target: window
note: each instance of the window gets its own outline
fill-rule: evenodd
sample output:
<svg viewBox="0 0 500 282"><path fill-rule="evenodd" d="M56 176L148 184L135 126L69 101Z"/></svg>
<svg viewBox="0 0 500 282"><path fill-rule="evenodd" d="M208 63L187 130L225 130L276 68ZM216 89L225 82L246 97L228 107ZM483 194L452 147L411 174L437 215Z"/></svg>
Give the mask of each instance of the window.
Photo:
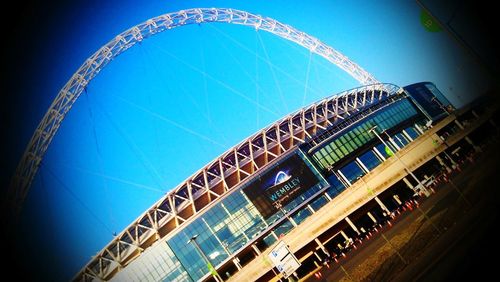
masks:
<svg viewBox="0 0 500 282"><path fill-rule="evenodd" d="M357 163L353 161L340 169L340 170L348 180L352 183L356 182L360 176L364 175L364 173Z"/></svg>
<svg viewBox="0 0 500 282"><path fill-rule="evenodd" d="M375 154L375 153L370 150L370 151L367 152L358 157L361 161L370 171L381 163L381 162L377 157Z"/></svg>

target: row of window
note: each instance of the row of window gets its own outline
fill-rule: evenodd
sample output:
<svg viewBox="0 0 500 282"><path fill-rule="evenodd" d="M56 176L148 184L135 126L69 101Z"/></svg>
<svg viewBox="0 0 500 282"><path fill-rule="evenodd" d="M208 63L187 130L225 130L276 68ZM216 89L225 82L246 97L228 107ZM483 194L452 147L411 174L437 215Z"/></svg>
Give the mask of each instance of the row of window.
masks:
<svg viewBox="0 0 500 282"><path fill-rule="evenodd" d="M397 102L381 111L370 118L365 120L360 124L330 142L322 148L313 154L313 157L319 165L325 169L332 166L337 162L375 138L375 134L368 132L376 124L379 130L391 128L400 123L418 114L408 100L404 99ZM398 139L403 137L397 136ZM409 143L405 139L406 144ZM405 144L401 144L403 147Z"/></svg>
<svg viewBox="0 0 500 282"><path fill-rule="evenodd" d="M277 220L284 217L283 213L279 211L265 220L253 204L242 191L250 182L229 195L219 203L212 207L177 234L168 240L168 244L172 249L192 280L197 280L204 276L208 271L203 259L191 243L186 243L192 236L197 235L196 241L203 252L207 255L214 266L219 264L228 258L230 254L234 253L266 229ZM290 211L309 198L327 184L326 180L322 180L319 184L309 188L301 195L283 207L282 211ZM293 227L290 221L285 220L274 229L274 233L267 236L264 241L264 245L270 246L275 241L277 236L288 233ZM297 225L311 214L309 210L302 210L294 214L294 219ZM310 168L318 179L322 179L319 173L309 162L305 160L306 165ZM305 156L299 151L304 160Z"/></svg>
<svg viewBox="0 0 500 282"><path fill-rule="evenodd" d="M187 281L189 278L174 254L167 244L160 243L144 252L139 259L134 261L123 270L122 270L112 279L116 281L157 281L161 280L170 281Z"/></svg>
<svg viewBox="0 0 500 282"><path fill-rule="evenodd" d="M204 254L208 256L212 265L216 266L242 247L277 220L283 218L284 214L280 210L265 220L256 208L242 191L244 187L240 187L219 203L208 210L203 215L184 227L181 231L166 242L153 247L150 255L144 254L115 277L124 280L137 280L196 281L208 273L208 269L203 259L192 243L187 243L192 236L197 235L196 241ZM389 128L417 114L412 105L407 100L402 100L383 110L334 140L312 156L324 169L351 153L374 138L367 131L376 124L381 128ZM312 210L318 210L343 191L347 187L336 176L332 175L327 179L330 185L325 194L319 197L294 213L291 217L295 223L299 224L312 215ZM298 152L307 165L321 181L282 208L283 211L290 211L307 201L320 190L326 186L326 182L315 168L299 150ZM284 219L271 233L258 242L259 248L264 249L274 243L279 236L287 234L295 227L289 220ZM340 169L349 181L354 182L363 173L358 165L353 162ZM381 162L371 151L359 156L360 160L371 170ZM409 140L404 134L395 134L394 139L401 143L401 147L407 144ZM419 135L412 127L405 129L405 133L411 138L415 138ZM378 148L382 155L388 156L382 148Z"/></svg>

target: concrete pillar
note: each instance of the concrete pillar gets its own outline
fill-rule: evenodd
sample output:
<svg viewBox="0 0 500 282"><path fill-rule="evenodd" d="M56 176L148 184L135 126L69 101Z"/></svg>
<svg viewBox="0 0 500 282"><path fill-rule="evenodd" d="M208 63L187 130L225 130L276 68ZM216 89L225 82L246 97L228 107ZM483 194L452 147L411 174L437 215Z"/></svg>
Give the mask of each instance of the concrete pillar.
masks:
<svg viewBox="0 0 500 282"><path fill-rule="evenodd" d="M354 230L359 236L360 232L353 222L351 221L349 217L346 217L345 219L346 221L353 230Z"/></svg>
<svg viewBox="0 0 500 282"><path fill-rule="evenodd" d="M327 201L332 201L332 198L326 193L322 194L329 200Z"/></svg>
<svg viewBox="0 0 500 282"><path fill-rule="evenodd" d="M242 267L240 263L240 261L238 257L235 257L232 261L235 266L236 266L239 271L240 269L241 271Z"/></svg>
<svg viewBox="0 0 500 282"><path fill-rule="evenodd" d="M316 211L309 205L311 204L307 204L307 207L311 212L313 215Z"/></svg>
<svg viewBox="0 0 500 282"><path fill-rule="evenodd" d="M381 209L389 214L390 212L383 202L376 196L375 198L374 198L381 208Z"/></svg>
<svg viewBox="0 0 500 282"><path fill-rule="evenodd" d="M491 125L492 125L498 132L499 128L496 123L495 123L493 119L489 118L491 119L488 120Z"/></svg>
<svg viewBox="0 0 500 282"><path fill-rule="evenodd" d="M396 194L394 194L393 197L398 204L398 205L402 205L402 204L401 200L400 200L398 195Z"/></svg>
<svg viewBox="0 0 500 282"><path fill-rule="evenodd" d="M317 260L313 260L314 263L316 267L320 267L321 266L318 262ZM316 254L315 251L314 254Z"/></svg>
<svg viewBox="0 0 500 282"><path fill-rule="evenodd" d="M455 118L454 122L462 131L464 128L464 126L456 119Z"/></svg>
<svg viewBox="0 0 500 282"><path fill-rule="evenodd" d="M367 214L374 223L377 223L377 221L373 215L372 216L371 212L368 212Z"/></svg>
<svg viewBox="0 0 500 282"><path fill-rule="evenodd" d="M413 190L414 190L414 187L410 181L405 177L404 176L403 180L408 187Z"/></svg>
<svg viewBox="0 0 500 282"><path fill-rule="evenodd" d="M365 173L369 173L370 172L369 170L359 158L356 158L356 161L360 167Z"/></svg>
<svg viewBox="0 0 500 282"><path fill-rule="evenodd" d="M479 117L479 116L473 109L471 112L474 116L477 120Z"/></svg>
<svg viewBox="0 0 500 282"><path fill-rule="evenodd" d="M350 239L342 229L340 232L342 236L343 236L345 240L349 240Z"/></svg>
<svg viewBox="0 0 500 282"><path fill-rule="evenodd" d="M313 251L313 252L316 257L318 262L321 262L321 258L316 251Z"/></svg>
<svg viewBox="0 0 500 282"><path fill-rule="evenodd" d="M380 153L376 147L373 147L373 151L375 154L382 162L386 160L386 158Z"/></svg>
<svg viewBox="0 0 500 282"><path fill-rule="evenodd" d="M394 136L402 145L403 147L404 145L404 143L398 135L394 135Z"/></svg>
<svg viewBox="0 0 500 282"><path fill-rule="evenodd" d="M396 151L399 151L401 149L397 144L391 136L389 139L389 140L392 145L396 148Z"/></svg>
<svg viewBox="0 0 500 282"><path fill-rule="evenodd" d="M467 136L463 138L468 142L466 143L468 143L473 147L476 152L480 152L482 151L480 147L476 146L469 137L470 136Z"/></svg>
<svg viewBox="0 0 500 282"><path fill-rule="evenodd" d="M329 255L328 251L326 249L319 239L317 238L316 237L314 241L318 244L318 245L325 255Z"/></svg>
<svg viewBox="0 0 500 282"><path fill-rule="evenodd" d="M276 234L274 230L272 231L271 232L271 233L276 240L279 240L279 238Z"/></svg>
<svg viewBox="0 0 500 282"><path fill-rule="evenodd" d="M436 158L441 165L444 166L447 172L450 173L452 172L452 170L446 163L438 154L436 157Z"/></svg>
<svg viewBox="0 0 500 282"><path fill-rule="evenodd" d="M296 222L295 221L291 216L288 215L286 216L295 228L296 227L298 226Z"/></svg>
<svg viewBox="0 0 500 282"><path fill-rule="evenodd" d="M255 244L253 244L251 245L253 249L256 254L256 257L260 255L261 253L261 252Z"/></svg>
<svg viewBox="0 0 500 282"><path fill-rule="evenodd" d="M458 164L456 162L451 155L449 155L446 151L442 152L445 154L446 158L448 158L449 159L451 163L453 168L456 168L454 167Z"/></svg>

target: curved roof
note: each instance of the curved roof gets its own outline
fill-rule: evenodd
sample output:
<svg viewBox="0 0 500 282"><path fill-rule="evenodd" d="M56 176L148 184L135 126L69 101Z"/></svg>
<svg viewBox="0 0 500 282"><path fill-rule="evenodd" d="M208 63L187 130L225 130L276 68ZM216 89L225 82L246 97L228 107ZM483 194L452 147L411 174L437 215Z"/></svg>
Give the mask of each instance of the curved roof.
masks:
<svg viewBox="0 0 500 282"><path fill-rule="evenodd" d="M374 84L345 91L322 100L288 115L259 131L228 150L220 156L196 172L160 199L117 236L88 263L76 276L76 280L85 280L91 278L109 279L118 271L140 255L141 251L150 246L155 242L182 228L189 219L201 212L205 211L220 198L234 190L242 181L259 172L261 168L305 141L333 124L338 120L346 117L366 106L376 103L386 97L403 93L404 89L392 84Z"/></svg>
<svg viewBox="0 0 500 282"><path fill-rule="evenodd" d="M66 115L90 82L103 68L117 56L144 39L166 30L190 24L197 24L215 22L221 22L253 27L258 30L264 30L300 45L314 53L318 54L345 71L362 84L366 85L378 82L373 76L347 57L336 50L317 39L288 25L279 22L271 18L256 15L240 10L224 8L194 8L165 14L148 20L123 32L104 45L85 61L59 92L37 127L16 169L8 191L8 196L14 211L19 212L46 151Z"/></svg>

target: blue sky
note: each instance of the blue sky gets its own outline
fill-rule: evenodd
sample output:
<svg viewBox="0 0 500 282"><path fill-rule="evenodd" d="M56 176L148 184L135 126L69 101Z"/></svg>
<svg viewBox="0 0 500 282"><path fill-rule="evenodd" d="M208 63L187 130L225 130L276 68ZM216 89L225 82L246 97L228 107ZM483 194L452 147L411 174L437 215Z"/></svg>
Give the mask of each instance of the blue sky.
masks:
<svg viewBox="0 0 500 282"><path fill-rule="evenodd" d="M354 79L322 58L298 46L265 32L246 27L226 24L205 24L182 27L159 34L135 46L114 60L95 78L67 116L48 150L28 196L23 216L25 224L39 237L29 243L38 250L33 259L43 259L49 265L64 265L56 272L59 279L67 280L112 239L112 232L119 233L160 197L210 161L245 138L288 113L322 98L359 85ZM87 57L113 37L132 26L158 15L193 7L230 7L273 18L318 38L349 57L381 81L404 85L422 81L433 81L454 105L460 106L472 99L471 89L485 85L476 66L445 32L427 32L420 23L420 8L412 1L326 1L179 1L108 1L97 4L81 4L69 7L52 19L56 23L39 50L31 50L37 54L36 68L26 73L29 84L25 89L37 93L36 99L27 106L26 127L20 135L22 144L26 144L34 129L59 90Z"/></svg>

